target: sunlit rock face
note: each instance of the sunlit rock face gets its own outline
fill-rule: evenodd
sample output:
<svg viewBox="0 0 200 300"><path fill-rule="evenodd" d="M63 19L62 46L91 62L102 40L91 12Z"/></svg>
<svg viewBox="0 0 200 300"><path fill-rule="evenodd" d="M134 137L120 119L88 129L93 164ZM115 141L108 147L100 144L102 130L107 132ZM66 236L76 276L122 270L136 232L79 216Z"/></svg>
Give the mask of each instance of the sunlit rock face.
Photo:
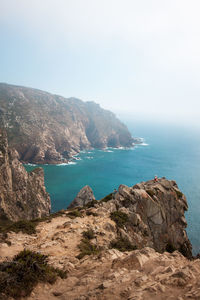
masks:
<svg viewBox="0 0 200 300"><path fill-rule="evenodd" d="M50 211L51 204L50 203L50 198L48 194L45 189L44 182L44 172L42 168L38 168L29 173L27 173L25 169L18 159L18 155L16 151L12 149L8 148L7 136L4 130L0 129L0 219L7 219L15 221L21 219L32 219L48 215Z"/></svg>
<svg viewBox="0 0 200 300"><path fill-rule="evenodd" d="M109 111L102 109L99 105L92 102L84 102L75 98L71 98L67 99L60 96L34 89L10 85L0 83L0 116L4 119L4 123L8 136L9 145L13 147L18 151L20 160L25 162L40 163L59 163L65 161L73 155L83 149L112 147L130 147L134 141L126 126L117 119L114 114Z"/></svg>

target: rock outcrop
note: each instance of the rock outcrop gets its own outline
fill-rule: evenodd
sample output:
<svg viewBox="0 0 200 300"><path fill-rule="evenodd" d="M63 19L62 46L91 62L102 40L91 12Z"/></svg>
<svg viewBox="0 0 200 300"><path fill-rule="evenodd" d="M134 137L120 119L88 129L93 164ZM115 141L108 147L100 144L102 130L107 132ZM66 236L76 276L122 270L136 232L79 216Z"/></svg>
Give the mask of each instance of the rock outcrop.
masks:
<svg viewBox="0 0 200 300"><path fill-rule="evenodd" d="M68 208L81 207L85 206L86 205L90 202L95 200L95 198L92 189L87 185L81 189L75 198L68 207Z"/></svg>
<svg viewBox="0 0 200 300"><path fill-rule="evenodd" d="M56 299L69 300L84 300L88 299L105 300L115 299L140 300L163 300L168 299L173 300L200 299L200 259L191 259L191 246L185 231L186 222L184 216L184 212L187 208L187 203L185 197L180 191L175 182L164 179L158 179L157 183L153 180L130 187L121 185L116 195L110 195L99 201L92 201L90 206L62 211L37 225L36 234L31 236L26 234L9 232L5 241L0 241L0 261L6 261L25 248L48 255L50 265L67 271L67 279L58 279L54 285L44 284L39 284L26 299L31 300ZM80 256L81 251L84 255Z"/></svg>
<svg viewBox="0 0 200 300"><path fill-rule="evenodd" d="M42 168L38 168L29 173L27 173L22 164L18 159L17 153L15 150L8 148L7 136L4 130L0 129L0 219L7 219L11 220L16 221L20 219L30 219L39 218L45 216L49 214L51 205L49 196L45 189L44 182L44 173Z"/></svg>
<svg viewBox="0 0 200 300"><path fill-rule="evenodd" d="M129 218L129 224L126 226L132 241L137 241L137 246L142 245L153 247L155 250L160 252L178 250L182 252L186 257L191 257L192 253L191 250L192 248L187 236L185 229L187 225L184 213L188 209L186 198L180 191L175 181L170 181L163 178L156 181L152 180L138 184L132 187L128 187L124 185L120 186L114 200L110 201L108 205L114 205L118 211L125 212ZM124 234L124 230L122 229L122 235Z"/></svg>
<svg viewBox="0 0 200 300"><path fill-rule="evenodd" d="M128 147L132 146L134 141L126 126L117 119L114 114L109 111L102 109L99 105L92 102L84 102L75 98L68 99L42 91L34 89L16 86L0 83L0 118L4 118L4 125L7 131L9 144L18 151L20 160L24 162L28 162L40 164L47 163L60 163L67 160L75 154L84 149L94 148L117 147L123 146Z"/></svg>

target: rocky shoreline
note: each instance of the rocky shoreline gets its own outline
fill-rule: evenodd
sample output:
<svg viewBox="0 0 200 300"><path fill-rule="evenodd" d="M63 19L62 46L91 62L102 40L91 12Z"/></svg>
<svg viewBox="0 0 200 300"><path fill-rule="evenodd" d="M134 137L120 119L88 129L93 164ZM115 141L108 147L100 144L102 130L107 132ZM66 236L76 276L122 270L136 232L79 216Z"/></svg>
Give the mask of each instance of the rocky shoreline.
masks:
<svg viewBox="0 0 200 300"><path fill-rule="evenodd" d="M8 137L9 145L17 150L20 159L23 163L46 164L50 164L67 163L67 161L82 150L96 148L103 149L107 147L131 147L134 142L138 140L133 138L125 125L111 112L103 109L97 104L93 102L84 102L75 98L66 98L35 89L11 85L0 83L0 126L6 129Z"/></svg>

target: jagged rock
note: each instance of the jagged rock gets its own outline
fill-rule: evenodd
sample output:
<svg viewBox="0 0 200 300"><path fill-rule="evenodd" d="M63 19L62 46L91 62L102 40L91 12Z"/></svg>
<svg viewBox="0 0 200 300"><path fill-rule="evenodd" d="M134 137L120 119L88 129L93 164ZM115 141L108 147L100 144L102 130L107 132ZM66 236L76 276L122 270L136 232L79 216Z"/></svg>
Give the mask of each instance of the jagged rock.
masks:
<svg viewBox="0 0 200 300"><path fill-rule="evenodd" d="M134 237L134 232L138 232L143 228L146 233L146 237L142 239L146 246L150 245L146 240L152 240L153 246L157 251L162 252L167 249L172 251L176 249L182 252L185 256L190 257L192 256L191 245L188 239L185 229L187 225L184 215L184 211L187 210L187 201L184 195L179 190L175 181L170 181L162 178L155 182L152 180L138 184L133 187L129 187L122 185L120 186L115 198L118 200L118 209L120 210L126 208L129 212L128 214L131 222L135 229L132 233ZM112 200L106 204L111 206ZM129 234L131 234L131 229L129 225Z"/></svg>
<svg viewBox="0 0 200 300"><path fill-rule="evenodd" d="M128 147L132 146L133 142L138 142L133 139L126 126L117 119L114 114L109 111L103 109L97 104L93 102L84 102L75 98L68 99L42 91L34 89L0 83L0 114L4 121L8 136L9 145L13 147L18 151L20 160L25 162L40 163L61 163L79 152L80 150L92 148L119 147L121 146Z"/></svg>
<svg viewBox="0 0 200 300"><path fill-rule="evenodd" d="M8 148L7 138L6 134L4 130L0 129L0 218L10 219L11 220L16 221L20 219L32 219L41 217L49 214L51 205L49 196L45 189L44 182L44 172L42 168L38 168L29 173L27 173L25 169L18 159L17 152L14 150Z"/></svg>
<svg viewBox="0 0 200 300"><path fill-rule="evenodd" d="M68 207L69 208L80 207L84 206L95 199L92 189L87 185L83 187L79 192L76 197L71 203Z"/></svg>

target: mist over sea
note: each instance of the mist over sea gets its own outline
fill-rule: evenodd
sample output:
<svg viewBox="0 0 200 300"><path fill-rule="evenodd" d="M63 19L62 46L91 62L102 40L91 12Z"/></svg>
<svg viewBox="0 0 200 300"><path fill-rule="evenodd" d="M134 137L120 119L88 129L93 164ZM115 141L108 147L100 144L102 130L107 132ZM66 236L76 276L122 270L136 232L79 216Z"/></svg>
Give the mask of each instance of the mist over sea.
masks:
<svg viewBox="0 0 200 300"><path fill-rule="evenodd" d="M199 216L200 210L200 140L198 132L193 129L187 129L184 127L179 127L167 125L144 123L130 121L126 123L133 136L144 138L144 143L127 150L122 149L92 150L78 154L79 159L68 165L44 165L45 175L45 183L47 190L50 194L52 203L52 211L54 212L67 207L82 187L86 185L90 185L94 192L96 199L100 199L110 193L121 184L125 184L131 186L139 182L152 179L156 174L160 177L164 176L168 179L172 179L176 181L180 189L187 197L189 208L186 217L188 224L187 231L190 241L192 242L194 255L200 251L200 237L199 233L200 227L200 220ZM26 165L28 171L32 170L34 166Z"/></svg>

